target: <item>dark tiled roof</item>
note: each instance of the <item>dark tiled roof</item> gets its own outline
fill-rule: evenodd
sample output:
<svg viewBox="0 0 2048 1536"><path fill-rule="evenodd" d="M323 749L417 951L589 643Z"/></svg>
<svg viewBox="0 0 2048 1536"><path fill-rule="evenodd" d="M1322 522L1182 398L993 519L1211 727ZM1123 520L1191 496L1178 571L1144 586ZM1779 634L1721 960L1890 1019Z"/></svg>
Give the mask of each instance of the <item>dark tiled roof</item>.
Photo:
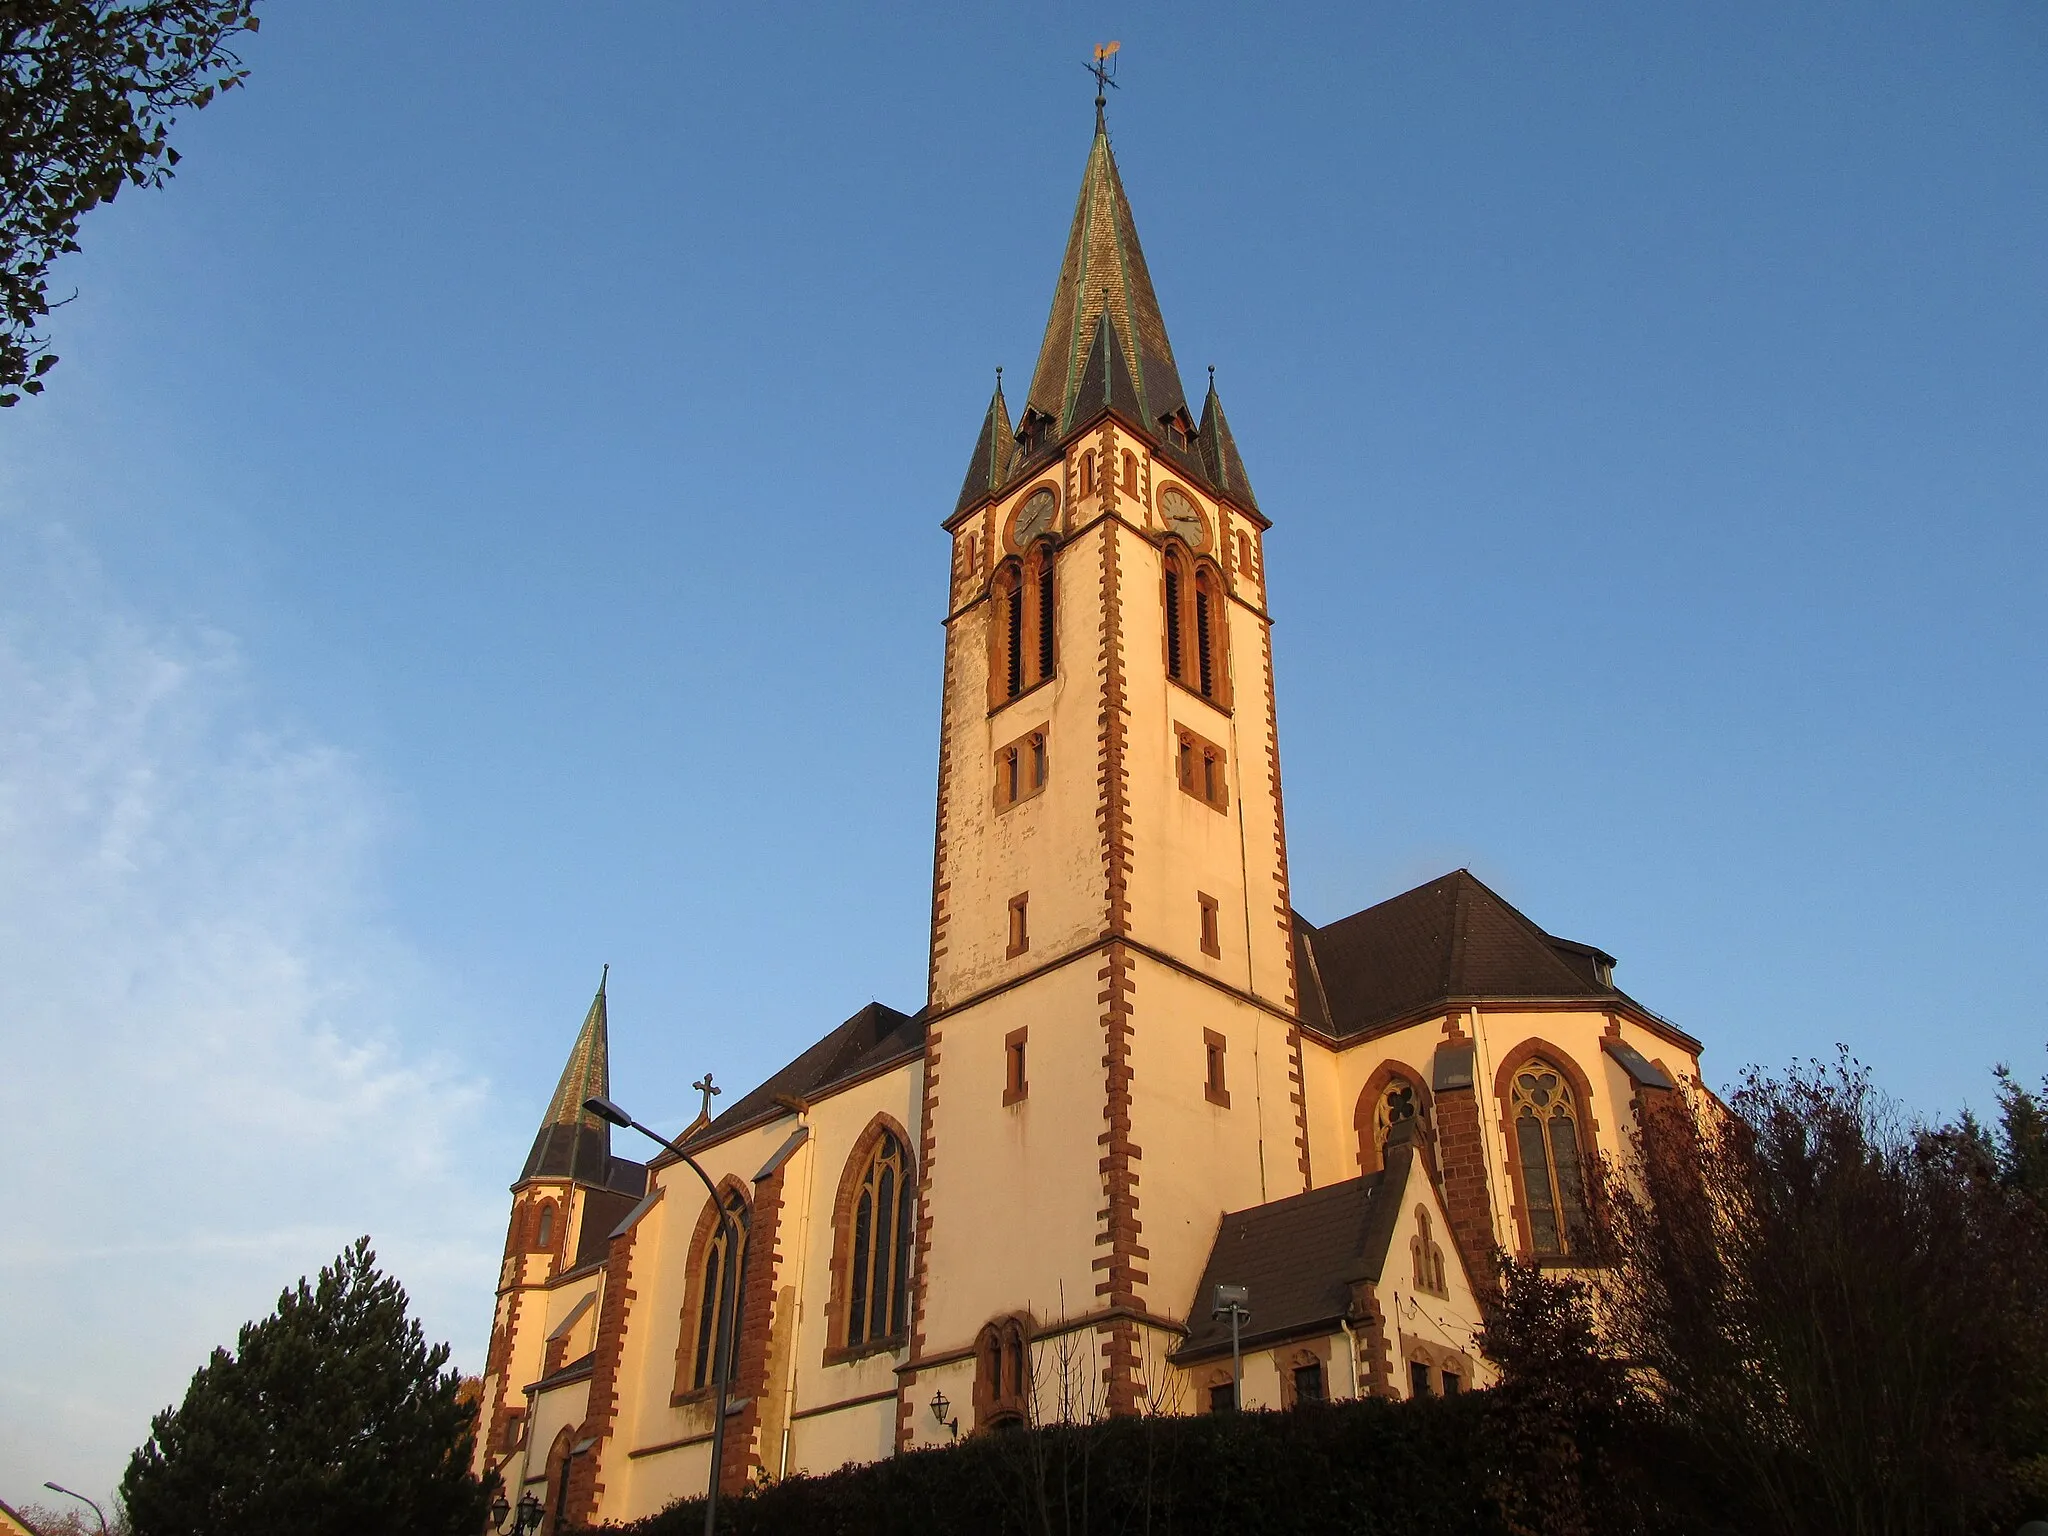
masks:
<svg viewBox="0 0 2048 1536"><path fill-rule="evenodd" d="M1229 1321L1211 1316L1215 1286L1240 1284L1249 1290L1250 1317L1241 1336L1241 1346L1333 1329L1352 1313L1354 1282L1378 1282L1413 1167L1413 1145L1407 1139L1389 1139L1386 1165L1381 1171L1224 1216L1187 1317L1189 1334L1175 1356L1182 1361L1229 1351Z"/></svg>
<svg viewBox="0 0 2048 1536"><path fill-rule="evenodd" d="M610 1154L610 1126L580 1107L592 1095L609 1096L606 973L581 1026L519 1180L541 1177L568 1178L595 1187L621 1191L636 1198L645 1191L646 1165Z"/></svg>
<svg viewBox="0 0 2048 1536"><path fill-rule="evenodd" d="M1128 367L1124 348L1120 345L1113 317L1105 312L1097 331L1073 399L1068 426L1083 426L1105 409L1112 409L1132 424L1148 427L1138 390Z"/></svg>
<svg viewBox="0 0 2048 1536"><path fill-rule="evenodd" d="M619 1223L645 1196L629 1190L606 1189L589 1191L586 1195L577 1249L572 1268L604 1259L608 1256L610 1237Z"/></svg>
<svg viewBox="0 0 2048 1536"><path fill-rule="evenodd" d="M961 493L955 509L956 514L981 502L1007 482L1014 465L1016 447L1012 425L1001 388L999 371L998 383L976 440Z"/></svg>
<svg viewBox="0 0 2048 1536"><path fill-rule="evenodd" d="M910 1016L873 1001L757 1087L742 1096L686 1142L690 1145L711 1141L772 1111L778 1099L810 1100L882 1063L921 1050L926 1036L923 1011Z"/></svg>
<svg viewBox="0 0 2048 1536"><path fill-rule="evenodd" d="M1214 385L1213 369L1197 438L1208 480L1215 490L1239 506L1257 512L1259 508Z"/></svg>
<svg viewBox="0 0 2048 1536"><path fill-rule="evenodd" d="M1533 999L1634 1004L1621 992L1598 977L1614 961L1603 952L1549 936L1467 870L1459 870L1319 929L1295 914L1298 969L1306 974L1302 1007L1305 1022L1339 1037L1361 1032L1442 1001L1457 999Z"/></svg>
<svg viewBox="0 0 2048 1536"><path fill-rule="evenodd" d="M1027 405L1067 430L1073 423L1081 372L1093 346L1105 310L1113 316L1126 367L1142 409L1137 422L1149 425L1185 406L1185 395L1106 132L1099 124L1090 151L1040 353L1027 397Z"/></svg>

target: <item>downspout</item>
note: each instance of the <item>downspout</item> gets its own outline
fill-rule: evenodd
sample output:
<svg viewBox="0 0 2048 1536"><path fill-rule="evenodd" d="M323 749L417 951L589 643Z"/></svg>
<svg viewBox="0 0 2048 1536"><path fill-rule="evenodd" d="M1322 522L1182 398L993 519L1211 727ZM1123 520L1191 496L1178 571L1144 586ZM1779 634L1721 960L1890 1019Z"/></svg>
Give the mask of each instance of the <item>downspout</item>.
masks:
<svg viewBox="0 0 2048 1536"><path fill-rule="evenodd" d="M1359 1381L1359 1360L1357 1339L1348 1319L1340 1318L1339 1321L1347 1340L1351 1375L1352 1397L1358 1398L1363 1396Z"/></svg>
<svg viewBox="0 0 2048 1536"><path fill-rule="evenodd" d="M787 1476L793 1429L800 1333L803 1319L811 1219L818 1159L816 1142L815 1137L805 1149L807 1166L795 1274L794 1312L790 1321L788 1375L783 1391L783 1407L778 1482ZM807 1110L797 1118L800 1125L807 1125Z"/></svg>

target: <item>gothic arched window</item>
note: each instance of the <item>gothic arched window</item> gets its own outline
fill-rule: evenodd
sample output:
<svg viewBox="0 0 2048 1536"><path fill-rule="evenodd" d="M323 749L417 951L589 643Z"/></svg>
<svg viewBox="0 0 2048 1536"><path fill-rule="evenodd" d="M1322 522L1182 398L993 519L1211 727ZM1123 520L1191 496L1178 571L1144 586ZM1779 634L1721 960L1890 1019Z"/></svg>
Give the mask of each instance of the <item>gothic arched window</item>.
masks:
<svg viewBox="0 0 2048 1536"><path fill-rule="evenodd" d="M1570 1083L1558 1068L1538 1056L1518 1067L1511 1082L1510 1097L1516 1168L1521 1184L1533 1252L1540 1257L1559 1257L1582 1247L1586 1237L1586 1198L1581 1156L1579 1110Z"/></svg>
<svg viewBox="0 0 2048 1536"><path fill-rule="evenodd" d="M1427 1207L1418 1205L1415 1210L1416 1232L1411 1241L1411 1258L1413 1266L1413 1283L1416 1289L1441 1297L1447 1297L1447 1272L1442 1248L1433 1238Z"/></svg>
<svg viewBox="0 0 2048 1536"><path fill-rule="evenodd" d="M1091 495L1095 490L1096 455L1092 449L1083 453L1080 461L1078 478L1079 494L1083 496Z"/></svg>
<svg viewBox="0 0 2048 1536"><path fill-rule="evenodd" d="M554 1229L555 1206L552 1201L542 1202L539 1209L535 1233L534 1246L537 1251L546 1251L551 1247Z"/></svg>
<svg viewBox="0 0 2048 1536"><path fill-rule="evenodd" d="M722 1204L737 1226L737 1241L731 1224L719 1218L708 1204L694 1253L683 1317L682 1343L679 1349L678 1391L693 1391L714 1385L725 1361L729 1339L737 1339L744 1322L740 1314L743 1298L742 1281L750 1213L744 1194L736 1188L725 1191Z"/></svg>
<svg viewBox="0 0 2048 1536"><path fill-rule="evenodd" d="M1170 539L1164 551L1164 591L1167 673L1182 685L1221 706L1227 706L1227 622L1220 574L1208 559L1192 560L1182 545Z"/></svg>
<svg viewBox="0 0 2048 1536"><path fill-rule="evenodd" d="M1024 1318L1012 1316L984 1325L975 1347L976 1372L974 1398L976 1428L1005 1427L1024 1424L1028 1419L1031 1374L1029 1352L1029 1324Z"/></svg>
<svg viewBox="0 0 2048 1536"><path fill-rule="evenodd" d="M1023 556L1004 561L990 585L990 707L997 707L1054 676L1056 660L1055 548L1050 540L1041 541Z"/></svg>
<svg viewBox="0 0 2048 1536"><path fill-rule="evenodd" d="M847 1219L843 1345L849 1348L904 1335L908 1322L908 1285L914 1197L909 1151L894 1133L884 1129L866 1154Z"/></svg>

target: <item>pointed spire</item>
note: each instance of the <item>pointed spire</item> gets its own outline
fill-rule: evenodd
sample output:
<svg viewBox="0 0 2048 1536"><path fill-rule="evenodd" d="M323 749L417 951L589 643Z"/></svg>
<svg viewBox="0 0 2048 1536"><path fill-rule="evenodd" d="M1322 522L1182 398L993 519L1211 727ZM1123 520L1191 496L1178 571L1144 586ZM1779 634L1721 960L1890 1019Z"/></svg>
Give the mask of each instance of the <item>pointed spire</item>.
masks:
<svg viewBox="0 0 2048 1536"><path fill-rule="evenodd" d="M1015 436L1002 389L1000 366L996 371L996 387L970 459L970 464L956 508L957 513L979 503L1006 483L1016 452Z"/></svg>
<svg viewBox="0 0 2048 1536"><path fill-rule="evenodd" d="M608 1182L610 1161L610 1125L582 1109L585 1100L594 1095L609 1097L608 1050L607 963L596 994L579 1031L520 1178L565 1177L601 1186Z"/></svg>
<svg viewBox="0 0 2048 1536"><path fill-rule="evenodd" d="M1111 314L1144 426L1150 427L1187 403L1100 111L1040 354L1027 397L1028 408L1057 423L1062 434L1071 427L1084 370L1105 312Z"/></svg>
<svg viewBox="0 0 2048 1536"><path fill-rule="evenodd" d="M1198 441L1204 466L1212 486L1218 493L1247 510L1258 512L1259 508L1216 390L1213 365L1209 370L1209 386L1198 431Z"/></svg>
<svg viewBox="0 0 2048 1536"><path fill-rule="evenodd" d="M1143 408L1136 382L1132 378L1113 314L1104 310L1075 391L1067 426L1082 425L1101 408L1115 408L1128 419L1144 421Z"/></svg>

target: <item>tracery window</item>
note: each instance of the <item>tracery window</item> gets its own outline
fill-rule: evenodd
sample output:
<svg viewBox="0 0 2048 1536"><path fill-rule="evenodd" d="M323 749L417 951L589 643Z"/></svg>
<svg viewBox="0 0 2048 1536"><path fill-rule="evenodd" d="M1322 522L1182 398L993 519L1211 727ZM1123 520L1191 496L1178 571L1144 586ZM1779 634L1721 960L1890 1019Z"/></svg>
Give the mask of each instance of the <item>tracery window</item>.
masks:
<svg viewBox="0 0 2048 1536"><path fill-rule="evenodd" d="M866 1157L850 1214L843 1339L846 1348L897 1337L906 1331L914 1191L908 1149L894 1133L884 1129Z"/></svg>
<svg viewBox="0 0 2048 1536"><path fill-rule="evenodd" d="M1586 1199L1580 1149L1578 1110L1570 1084L1555 1065L1534 1057L1514 1074L1510 1096L1516 1158L1533 1251L1539 1257L1561 1257L1583 1246L1586 1236Z"/></svg>
<svg viewBox="0 0 2048 1536"><path fill-rule="evenodd" d="M741 1286L750 1213L744 1194L733 1188L724 1195L723 1208L736 1220L738 1230L736 1242L730 1225L723 1219L714 1220L702 1244L684 1311L684 1341L679 1353L678 1391L692 1391L713 1386L725 1361L729 1339L736 1340L742 1327L743 1290Z"/></svg>
<svg viewBox="0 0 2048 1536"><path fill-rule="evenodd" d="M1419 1118L1421 1111L1416 1085L1405 1077L1393 1076L1377 1099L1374 1112L1374 1145L1379 1150L1383 1165L1386 1141L1398 1124Z"/></svg>
<svg viewBox="0 0 2048 1536"><path fill-rule="evenodd" d="M977 1428L1020 1426L1028 1421L1030 1384L1029 1327L1025 1318L1011 1316L984 1325L975 1346L976 1371L974 1398Z"/></svg>

